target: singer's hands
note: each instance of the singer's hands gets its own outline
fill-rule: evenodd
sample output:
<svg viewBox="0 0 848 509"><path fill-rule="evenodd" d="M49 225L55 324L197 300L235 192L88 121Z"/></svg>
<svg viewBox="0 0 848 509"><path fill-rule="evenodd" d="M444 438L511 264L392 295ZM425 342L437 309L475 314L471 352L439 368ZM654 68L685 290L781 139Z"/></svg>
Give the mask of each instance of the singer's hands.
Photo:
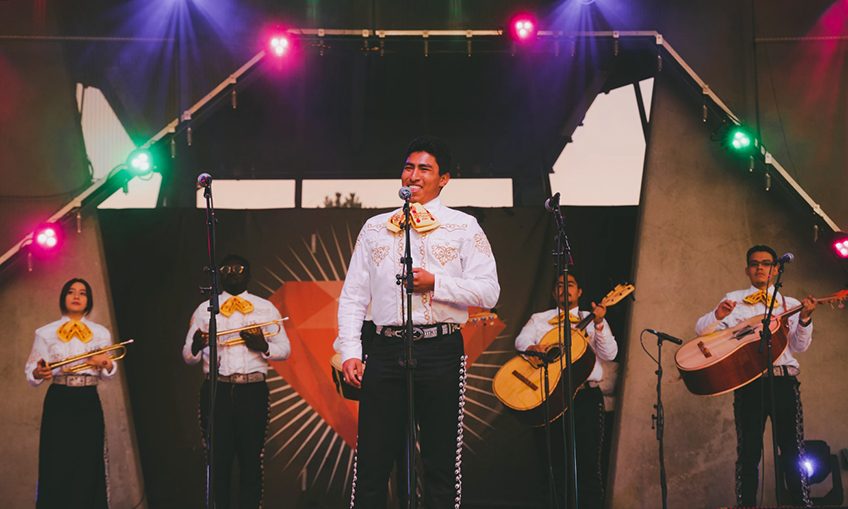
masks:
<svg viewBox="0 0 848 509"><path fill-rule="evenodd" d="M728 299L721 302L716 309L714 314L717 320L721 320L728 316L732 312L736 305L736 302Z"/></svg>
<svg viewBox="0 0 848 509"><path fill-rule="evenodd" d="M418 293L422 293L432 291L435 286L435 275L432 273L422 268L412 268L413 276L413 292Z"/></svg>
<svg viewBox="0 0 848 509"><path fill-rule="evenodd" d="M363 375L364 375L364 365L360 359L356 358L352 358L345 361L342 366L342 369L345 382L355 387L360 388Z"/></svg>

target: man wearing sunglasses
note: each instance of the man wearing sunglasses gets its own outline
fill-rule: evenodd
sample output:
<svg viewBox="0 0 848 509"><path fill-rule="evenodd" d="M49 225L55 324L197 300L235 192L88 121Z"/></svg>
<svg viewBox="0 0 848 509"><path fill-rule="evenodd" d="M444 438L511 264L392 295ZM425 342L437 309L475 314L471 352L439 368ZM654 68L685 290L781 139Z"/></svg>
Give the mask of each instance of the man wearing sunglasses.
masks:
<svg viewBox="0 0 848 509"><path fill-rule="evenodd" d="M808 296L802 302L775 292L773 284L778 272L776 251L767 245L755 245L747 251L745 272L751 283L749 288L728 293L715 309L702 316L696 323L695 331L699 336L734 326L753 317L766 314L771 300L775 299L773 313L775 317L792 307L803 304L803 310L788 319L788 346L774 363L774 397L775 409L771 408L766 378L762 377L734 391L734 413L737 437L736 488L737 506L756 506L759 466L763 443L763 434L766 418L776 414L777 424L776 437L781 454L786 460L782 466L795 504L809 505L809 492L806 481L806 473L798 461L803 454L803 417L798 382L799 364L793 354L807 351L812 339L812 314L816 306L816 300Z"/></svg>
<svg viewBox="0 0 848 509"><path fill-rule="evenodd" d="M230 491L232 466L237 457L239 466L239 491L237 498L239 508L259 508L262 501L262 458L268 419L269 391L265 381L269 366L268 360L285 360L292 349L282 324L276 333L266 337L263 331L256 327L218 338L219 373L215 409L215 489L216 508L223 509L230 508ZM280 313L272 303L246 291L251 275L249 262L239 255L228 255L222 261L219 268L223 291L220 296L220 314L217 318L217 331L224 331L280 319ZM209 321L208 300L197 307L192 317L183 350L185 363L194 364L203 359L203 370L207 378L202 385L200 401L200 415L204 446L207 442L209 390L208 377L209 368L208 329Z"/></svg>

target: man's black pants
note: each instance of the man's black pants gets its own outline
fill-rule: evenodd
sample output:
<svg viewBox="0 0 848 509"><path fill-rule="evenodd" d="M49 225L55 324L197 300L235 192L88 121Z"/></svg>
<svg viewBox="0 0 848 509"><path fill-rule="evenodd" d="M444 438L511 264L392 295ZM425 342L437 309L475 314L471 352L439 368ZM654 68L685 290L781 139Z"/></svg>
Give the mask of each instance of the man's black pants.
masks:
<svg viewBox="0 0 848 509"><path fill-rule="evenodd" d="M460 402L461 386L464 382L464 349L461 333L457 331L449 335L416 341L414 345L414 355L416 360L414 392L416 418L420 429L418 436L423 467L423 499L426 508L439 509L454 507L460 502L460 457L462 444L460 440L462 408ZM351 506L362 509L377 509L386 507L388 478L397 458L402 457L406 441L407 399L406 370L400 363L403 353L403 340L376 335L370 344L360 397L356 467ZM404 470L405 463L398 466Z"/></svg>
<svg viewBox="0 0 848 509"><path fill-rule="evenodd" d="M737 505L754 506L756 502L759 477L758 467L763 447L763 434L767 417L772 415L767 381L764 376L755 381L734 391L734 412L737 436L736 484ZM803 453L803 419L798 380L793 376L775 376L774 381L775 404L777 420L776 435L778 445L783 461L781 465L792 497L792 503L801 505L809 495L806 483L801 481L803 473L798 460Z"/></svg>
<svg viewBox="0 0 848 509"><path fill-rule="evenodd" d="M214 431L215 437L214 447L215 461L215 491L216 509L228 509L231 505L230 484L234 460L238 457L239 477L238 509L251 509L260 507L262 502L263 480L262 458L268 419L269 392L267 384L263 382L241 384L227 383L218 381L215 412L216 416ZM207 427L208 423L209 381L205 380L201 388L200 411L201 426L205 446L208 442Z"/></svg>
<svg viewBox="0 0 848 509"><path fill-rule="evenodd" d="M604 436L604 422L605 416L603 394L599 388L585 387L577 392L574 398L578 495L579 507L589 509L602 509L604 502L604 489L602 471L602 459ZM551 424L551 454L553 466L554 484L556 491L557 507L563 507L566 493L565 484L566 466L569 459L564 448L562 428L562 416ZM550 476L547 467L547 457L544 451L546 443L544 427L534 428L534 438L539 452L540 478L545 480L544 486L549 487ZM568 412L563 416L568 420ZM548 496L546 491L545 496L546 501Z"/></svg>

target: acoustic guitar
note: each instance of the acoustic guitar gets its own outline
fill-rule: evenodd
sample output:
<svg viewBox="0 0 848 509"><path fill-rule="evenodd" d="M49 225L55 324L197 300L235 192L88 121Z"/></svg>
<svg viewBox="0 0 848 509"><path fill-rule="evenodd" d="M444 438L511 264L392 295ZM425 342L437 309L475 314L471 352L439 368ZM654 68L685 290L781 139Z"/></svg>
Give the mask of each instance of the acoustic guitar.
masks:
<svg viewBox="0 0 848 509"><path fill-rule="evenodd" d="M547 398L550 402L550 420L553 421L565 412L566 408L559 381L565 370L564 362L560 367L559 328L555 326L544 335L539 343L548 357L556 361L548 364L549 378L549 386L548 395L544 394L544 369L541 360L521 354L507 361L495 375L492 385L494 394L504 405L517 413L518 417L533 426L543 426L545 422L545 410L543 405ZM589 344L585 329L594 318L594 314L590 313L572 328L572 377L574 392L585 383L594 368L595 356ZM608 307L615 305L635 290L633 284L619 284L602 299L601 303Z"/></svg>
<svg viewBox="0 0 848 509"><path fill-rule="evenodd" d="M762 376L767 368L765 356L760 350L760 335L765 315L759 315L741 322L733 327L697 337L688 341L676 352L675 359L676 365L687 388L696 395L718 395L726 393L748 384ZM776 361L788 346L788 318L804 309L803 305L799 304L773 317L769 327L772 333L772 362ZM828 297L815 299L819 303L843 301L848 297L848 290L843 290Z"/></svg>

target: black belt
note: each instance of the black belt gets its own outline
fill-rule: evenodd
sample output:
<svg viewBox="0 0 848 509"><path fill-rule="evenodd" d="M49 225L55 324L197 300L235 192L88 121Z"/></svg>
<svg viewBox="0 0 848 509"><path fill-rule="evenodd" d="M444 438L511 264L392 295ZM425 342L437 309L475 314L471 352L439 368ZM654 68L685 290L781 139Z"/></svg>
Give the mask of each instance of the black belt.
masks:
<svg viewBox="0 0 848 509"><path fill-rule="evenodd" d="M415 341L440 337L452 334L460 330L461 326L455 323L438 323L440 324L412 326L413 340ZM377 326L376 331L377 335L388 338L393 338L402 339L406 333L406 326Z"/></svg>

